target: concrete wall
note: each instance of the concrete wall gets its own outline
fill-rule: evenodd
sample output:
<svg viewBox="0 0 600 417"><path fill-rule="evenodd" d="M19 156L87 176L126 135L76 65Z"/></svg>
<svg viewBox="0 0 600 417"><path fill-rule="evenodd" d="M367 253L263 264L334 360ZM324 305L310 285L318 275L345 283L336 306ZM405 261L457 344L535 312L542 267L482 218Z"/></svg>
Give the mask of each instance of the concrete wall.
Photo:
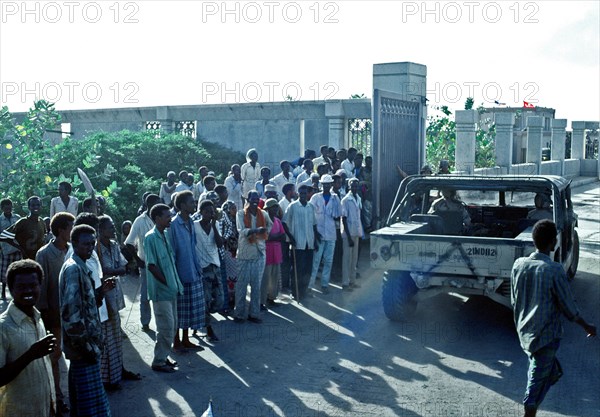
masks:
<svg viewBox="0 0 600 417"><path fill-rule="evenodd" d="M579 176L581 163L581 160L577 159L566 159L564 162L564 167L563 176L566 178L572 177Z"/></svg>
<svg viewBox="0 0 600 417"><path fill-rule="evenodd" d="M538 168L536 164L530 163L525 163L521 164L515 164L511 165L509 172L510 175L537 175L538 173Z"/></svg>
<svg viewBox="0 0 600 417"><path fill-rule="evenodd" d="M560 161L542 161L541 163L540 170L540 174L545 175L556 175L560 176L561 175L562 167L562 162Z"/></svg>
<svg viewBox="0 0 600 417"><path fill-rule="evenodd" d="M597 177L600 173L600 160L588 159L581 159L580 162L580 176L592 176Z"/></svg>
<svg viewBox="0 0 600 417"><path fill-rule="evenodd" d="M276 174L279 170L279 162L283 159L294 159L301 155L306 148L314 149L318 155L320 145L326 144L340 148L340 137L331 138L330 125L334 123L347 125L347 120L353 118L371 119L371 104L370 99L308 101L238 104L176 106L112 109L60 111L63 123L69 123L73 139L81 138L92 132L98 131L143 130L147 121L161 121L161 129L167 132L174 131L176 121L197 121L196 135L199 139L220 144L245 153L249 148L256 148L259 152L259 160L262 165L270 166ZM59 134L48 134L50 142L60 142ZM17 119L24 117L25 113L15 113ZM327 109L336 108L334 117ZM347 133L341 145L347 146ZM304 137L300 137L303 130Z"/></svg>

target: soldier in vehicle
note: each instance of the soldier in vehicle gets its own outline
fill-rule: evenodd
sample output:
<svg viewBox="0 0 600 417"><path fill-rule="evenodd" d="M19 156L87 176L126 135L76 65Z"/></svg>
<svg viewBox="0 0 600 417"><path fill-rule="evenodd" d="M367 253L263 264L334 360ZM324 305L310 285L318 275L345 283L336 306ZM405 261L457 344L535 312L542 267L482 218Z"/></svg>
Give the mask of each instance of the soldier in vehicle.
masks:
<svg viewBox="0 0 600 417"><path fill-rule="evenodd" d="M536 193L534 200L534 203L536 208L530 211L527 216L527 219L536 220L545 220L543 219L553 220L553 211L551 205L551 200L549 195L542 193Z"/></svg>
<svg viewBox="0 0 600 417"><path fill-rule="evenodd" d="M448 212L453 211L462 213L462 218L463 226L467 227L471 226L471 220L464 203L459 198L455 189L451 188L442 188L441 193L442 197L434 201L427 214L437 214L441 212Z"/></svg>

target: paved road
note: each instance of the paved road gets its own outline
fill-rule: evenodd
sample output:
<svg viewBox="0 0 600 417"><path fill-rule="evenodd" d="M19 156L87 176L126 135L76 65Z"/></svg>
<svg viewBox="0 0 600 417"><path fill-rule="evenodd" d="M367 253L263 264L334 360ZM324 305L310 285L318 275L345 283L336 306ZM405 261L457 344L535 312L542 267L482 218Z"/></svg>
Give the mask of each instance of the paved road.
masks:
<svg viewBox="0 0 600 417"><path fill-rule="evenodd" d="M144 374L144 381L126 383L123 390L110 396L115 416L163 416L200 415L212 397L216 417L302 416L518 416L526 378L527 360L518 343L510 311L492 301L482 298L462 299L444 294L422 302L415 317L408 323L392 323L384 317L380 302L380 276L369 269L364 249L362 288L349 295L335 289L329 296L317 296L304 306L289 304L265 314L263 325L245 324L241 325L225 320L219 322L218 331L223 341L200 352L175 355L181 364L179 373L172 375L156 374L149 370L153 343L151 337L139 331L136 307L125 319L130 337L127 348L127 366ZM538 416L600 416L600 339L586 339L580 327L567 322L564 342L559 353L566 375L550 392ZM572 288L587 319L600 325L600 262L600 186L596 183L577 188L574 199L579 216L582 245L580 269Z"/></svg>
<svg viewBox="0 0 600 417"><path fill-rule="evenodd" d="M128 298L126 310L121 313L128 338L125 343L126 368L143 374L143 381L123 383L123 389L109 395L114 417L201 415L209 400L213 400L215 417L303 416L520 416L528 360L519 346L509 310L489 300L476 297L469 299L440 295L422 302L412 320L405 323L395 323L385 319L380 302L380 275L368 269L368 250L363 250L361 289L349 294L335 288L328 296L318 296L302 306L290 303L264 314L264 324L236 324L222 317L216 329L222 341L214 345L203 343L205 351L173 355L181 365L177 374L159 374L150 370L154 335L140 332L138 304L130 302L138 292L138 281L132 277L123 278ZM564 341L559 354L566 375L550 392L538 416L543 417L570 416L600 417L600 339L587 339L578 326L567 323ZM600 325L600 244L600 185L596 183L578 188L574 199L580 218L579 230L582 241L580 269L573 284L574 293L588 320Z"/></svg>

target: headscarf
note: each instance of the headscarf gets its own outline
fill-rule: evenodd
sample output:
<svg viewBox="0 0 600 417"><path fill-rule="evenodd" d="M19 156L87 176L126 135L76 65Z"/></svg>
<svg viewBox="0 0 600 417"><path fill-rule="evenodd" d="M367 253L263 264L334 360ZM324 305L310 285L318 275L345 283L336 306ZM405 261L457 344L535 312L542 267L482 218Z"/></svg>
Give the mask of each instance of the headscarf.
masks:
<svg viewBox="0 0 600 417"><path fill-rule="evenodd" d="M252 148L248 150L246 154L246 161L249 162L250 162L250 154L254 152L254 153L258 153L256 149L254 148Z"/></svg>

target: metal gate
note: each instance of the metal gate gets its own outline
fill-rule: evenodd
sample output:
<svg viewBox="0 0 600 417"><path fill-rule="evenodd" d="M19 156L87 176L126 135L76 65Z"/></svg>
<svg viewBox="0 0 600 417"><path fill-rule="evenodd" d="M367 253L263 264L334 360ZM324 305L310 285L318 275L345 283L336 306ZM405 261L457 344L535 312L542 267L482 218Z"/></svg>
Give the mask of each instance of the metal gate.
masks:
<svg viewBox="0 0 600 417"><path fill-rule="evenodd" d="M418 174L424 161L425 143L424 133L425 127L423 116L423 105L420 100L407 100L406 96L381 90L375 89L373 97L373 163L374 167L373 182L373 210L375 227L380 227L387 218L392 206L397 190L402 178L397 167L409 175Z"/></svg>

